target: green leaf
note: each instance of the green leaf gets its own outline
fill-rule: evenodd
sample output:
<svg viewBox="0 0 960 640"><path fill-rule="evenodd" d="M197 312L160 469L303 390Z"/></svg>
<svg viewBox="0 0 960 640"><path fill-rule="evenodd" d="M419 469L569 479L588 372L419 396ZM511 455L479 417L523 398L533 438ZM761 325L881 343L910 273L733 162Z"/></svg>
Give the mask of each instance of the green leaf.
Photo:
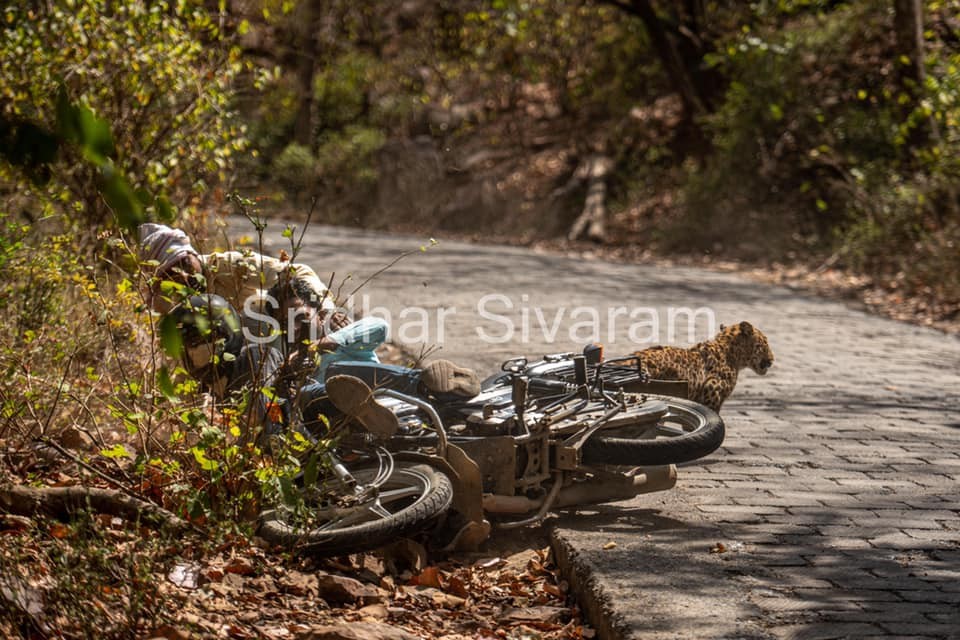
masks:
<svg viewBox="0 0 960 640"><path fill-rule="evenodd" d="M102 449L99 453L105 457L113 459L122 458L128 458L132 456L122 444L117 444L110 449Z"/></svg>
<svg viewBox="0 0 960 640"><path fill-rule="evenodd" d="M182 338L178 327L176 318L168 314L163 317L159 324L159 329L161 344L164 350L170 357L177 358L180 356L182 348Z"/></svg>
<svg viewBox="0 0 960 640"><path fill-rule="evenodd" d="M278 478L281 497L283 504L288 507L292 508L297 505L299 497L293 486L291 479L286 476L282 476Z"/></svg>
<svg viewBox="0 0 960 640"><path fill-rule="evenodd" d="M190 517L196 519L206 515L206 509L203 500L204 497L201 493L189 501L188 512Z"/></svg>
<svg viewBox="0 0 960 640"><path fill-rule="evenodd" d="M316 484L318 476L318 469L317 454L313 452L308 458L303 469L303 479L305 487L311 487Z"/></svg>
<svg viewBox="0 0 960 640"><path fill-rule="evenodd" d="M164 296L171 297L176 295L183 296L187 294L187 287L180 283L170 280L162 280L160 283L160 291Z"/></svg>
<svg viewBox="0 0 960 640"><path fill-rule="evenodd" d="M157 375L157 385L162 394L170 400L177 400L174 386L168 370L166 366L161 366L161 367Z"/></svg>
<svg viewBox="0 0 960 640"><path fill-rule="evenodd" d="M173 222L176 214L168 198L164 195L160 195L155 199L155 204L157 212L157 216L160 221L168 223Z"/></svg>
<svg viewBox="0 0 960 640"><path fill-rule="evenodd" d="M190 450L198 464L199 464L204 471L216 471L219 467L219 463L215 460L211 460L206 457L203 449L196 446Z"/></svg>
<svg viewBox="0 0 960 640"><path fill-rule="evenodd" d="M102 189L104 198L115 214L120 225L128 231L135 232L137 228L145 219L142 203L137 195L124 178L114 171L103 171L107 177Z"/></svg>
<svg viewBox="0 0 960 640"><path fill-rule="evenodd" d="M86 159L99 166L107 163L109 157L113 156L114 146L111 131L107 122L96 117L88 107L76 107L80 138L79 143Z"/></svg>

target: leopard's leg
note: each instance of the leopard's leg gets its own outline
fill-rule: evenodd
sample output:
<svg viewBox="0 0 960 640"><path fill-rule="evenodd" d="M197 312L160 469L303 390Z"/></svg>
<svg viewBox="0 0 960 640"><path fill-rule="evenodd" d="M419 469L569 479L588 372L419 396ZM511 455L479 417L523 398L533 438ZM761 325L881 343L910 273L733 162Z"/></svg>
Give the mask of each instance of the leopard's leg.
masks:
<svg viewBox="0 0 960 640"><path fill-rule="evenodd" d="M701 387L699 394L700 398L696 401L718 412L726 398L724 382L722 379L715 377L709 377Z"/></svg>

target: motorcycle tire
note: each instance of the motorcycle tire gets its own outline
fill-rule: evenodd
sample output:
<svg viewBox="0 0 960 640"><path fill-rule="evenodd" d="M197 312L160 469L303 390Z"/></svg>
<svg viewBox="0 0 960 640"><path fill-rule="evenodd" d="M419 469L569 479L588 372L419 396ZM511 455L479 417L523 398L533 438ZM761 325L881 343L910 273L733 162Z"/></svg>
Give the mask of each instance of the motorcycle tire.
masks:
<svg viewBox="0 0 960 640"><path fill-rule="evenodd" d="M658 400L668 405L669 412L658 421L653 435L648 424L637 427L621 427L614 430L601 430L588 440L581 449L582 459L585 464L604 464L634 466L645 466L675 464L696 460L712 453L722 444L725 434L724 423L718 414L710 408L689 400L665 396L646 396L652 400Z"/></svg>
<svg viewBox="0 0 960 640"><path fill-rule="evenodd" d="M360 552L374 549L402 537L408 537L429 528L449 509L453 496L452 484L446 475L428 465L397 462L396 468L380 489L376 498L347 508L339 507L336 514L328 520L313 521L310 528L302 528L291 522L286 509L274 509L262 512L258 535L273 544L292 549L304 555L326 556ZM371 481L378 472L375 468L352 470L351 474L362 484Z"/></svg>

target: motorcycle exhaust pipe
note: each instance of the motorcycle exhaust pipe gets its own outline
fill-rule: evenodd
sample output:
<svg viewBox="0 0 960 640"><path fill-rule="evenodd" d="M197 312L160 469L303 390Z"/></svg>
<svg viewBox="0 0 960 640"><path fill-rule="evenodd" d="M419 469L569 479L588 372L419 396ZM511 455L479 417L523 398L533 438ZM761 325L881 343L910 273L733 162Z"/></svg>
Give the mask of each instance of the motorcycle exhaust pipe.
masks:
<svg viewBox="0 0 960 640"><path fill-rule="evenodd" d="M561 507L627 500L638 495L671 489L676 485L677 473L675 465L638 468L637 474L625 475L614 475L572 485L563 489L557 499L555 506Z"/></svg>

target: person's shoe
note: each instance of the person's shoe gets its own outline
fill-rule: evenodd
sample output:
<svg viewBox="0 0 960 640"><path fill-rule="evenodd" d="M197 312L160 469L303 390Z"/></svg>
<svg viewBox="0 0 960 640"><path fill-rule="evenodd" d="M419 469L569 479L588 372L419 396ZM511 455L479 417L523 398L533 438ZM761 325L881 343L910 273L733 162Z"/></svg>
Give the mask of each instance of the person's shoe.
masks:
<svg viewBox="0 0 960 640"><path fill-rule="evenodd" d="M421 372L421 381L426 389L435 393L448 394L465 397L472 397L478 395L481 390L479 379L472 370L458 366L448 360L436 360L424 366Z"/></svg>
<svg viewBox="0 0 960 640"><path fill-rule="evenodd" d="M399 427L398 419L392 411L378 403L370 387L362 380L353 376L345 375L335 375L325 381L326 394L335 407L349 417L355 419L371 432L380 437L389 437L396 433Z"/></svg>

